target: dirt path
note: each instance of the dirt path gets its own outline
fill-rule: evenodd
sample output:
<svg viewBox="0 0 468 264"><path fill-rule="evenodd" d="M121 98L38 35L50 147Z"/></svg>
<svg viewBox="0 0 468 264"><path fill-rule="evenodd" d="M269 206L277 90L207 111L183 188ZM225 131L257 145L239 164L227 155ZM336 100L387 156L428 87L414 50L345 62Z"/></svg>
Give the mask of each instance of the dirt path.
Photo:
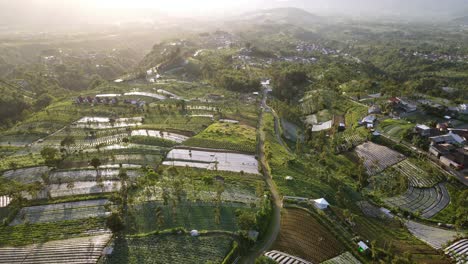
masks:
<svg viewBox="0 0 468 264"><path fill-rule="evenodd" d="M248 255L242 257L238 263L254 264L256 258L272 247L280 231L281 217L281 210L282 204L280 196L270 174L265 156L264 146L265 142L265 136L262 128L263 126L263 115L265 111L270 111L271 109L266 105L267 93L266 88L263 93L263 97L261 105L261 110L259 118L259 124L257 130L257 135L258 143L257 148L259 164L260 164L265 181L271 193L273 201L273 215L268 232L262 241L259 241L255 247L251 249Z"/></svg>

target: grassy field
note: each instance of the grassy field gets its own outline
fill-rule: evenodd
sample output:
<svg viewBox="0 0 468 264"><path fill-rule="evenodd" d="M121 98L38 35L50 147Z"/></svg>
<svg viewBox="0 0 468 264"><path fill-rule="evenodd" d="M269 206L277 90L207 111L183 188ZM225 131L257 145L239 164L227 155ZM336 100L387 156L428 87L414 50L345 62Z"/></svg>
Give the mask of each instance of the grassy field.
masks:
<svg viewBox="0 0 468 264"><path fill-rule="evenodd" d="M195 147L202 147L220 149L224 149L247 152L251 153L255 152L256 142L256 135L255 128L246 125L226 123L216 123L211 125L199 134L185 142L183 145Z"/></svg>
<svg viewBox="0 0 468 264"><path fill-rule="evenodd" d="M155 264L178 263L182 264L201 263L221 263L224 258L229 252L231 248L232 239L225 235L214 235L195 237L191 237L185 234L177 235L150 235L145 237L119 238L115 240L114 253L98 263L115 264L126 263L133 264L146 263Z"/></svg>
<svg viewBox="0 0 468 264"><path fill-rule="evenodd" d="M282 212L281 229L280 233L272 248L304 259L314 263L318 263L337 256L344 252L344 246L324 227L305 211L300 209L287 209Z"/></svg>

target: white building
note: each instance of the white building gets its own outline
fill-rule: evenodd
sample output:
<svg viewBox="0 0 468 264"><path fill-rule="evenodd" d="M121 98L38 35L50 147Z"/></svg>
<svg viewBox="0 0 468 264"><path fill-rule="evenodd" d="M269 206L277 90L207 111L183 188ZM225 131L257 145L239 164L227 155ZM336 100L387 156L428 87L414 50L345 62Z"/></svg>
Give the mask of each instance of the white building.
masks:
<svg viewBox="0 0 468 264"><path fill-rule="evenodd" d="M322 210L327 209L330 204L323 198L318 199L314 200L315 204L315 207Z"/></svg>
<svg viewBox="0 0 468 264"><path fill-rule="evenodd" d="M458 109L461 114L468 114L468 104L462 104L458 106Z"/></svg>

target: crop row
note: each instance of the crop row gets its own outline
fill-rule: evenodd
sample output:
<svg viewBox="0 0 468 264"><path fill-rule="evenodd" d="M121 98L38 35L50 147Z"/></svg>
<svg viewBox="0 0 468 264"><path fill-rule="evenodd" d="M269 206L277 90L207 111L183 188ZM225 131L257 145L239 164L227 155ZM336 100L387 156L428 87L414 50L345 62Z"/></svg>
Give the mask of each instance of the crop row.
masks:
<svg viewBox="0 0 468 264"><path fill-rule="evenodd" d="M288 209L282 216L281 229L280 233L273 247L275 249L296 256L300 257L313 263L318 263L339 255L344 249L343 245L320 224L315 219L306 212L298 209Z"/></svg>
<svg viewBox="0 0 468 264"><path fill-rule="evenodd" d="M176 263L181 264L204 263L221 263L223 259L227 254L231 248L232 240L230 237L222 235L192 237L185 235L153 235L153 236L137 238L126 238L116 239L115 242L113 254L101 260L100 263L104 264L123 263L135 264L144 263L159 264Z"/></svg>
<svg viewBox="0 0 468 264"><path fill-rule="evenodd" d="M396 207L406 210L411 212L420 213L422 217L428 218L432 217L446 207L450 202L450 196L444 184L438 184L431 188L415 188L410 186L407 192L403 195L391 198L386 199L385 202L390 205Z"/></svg>

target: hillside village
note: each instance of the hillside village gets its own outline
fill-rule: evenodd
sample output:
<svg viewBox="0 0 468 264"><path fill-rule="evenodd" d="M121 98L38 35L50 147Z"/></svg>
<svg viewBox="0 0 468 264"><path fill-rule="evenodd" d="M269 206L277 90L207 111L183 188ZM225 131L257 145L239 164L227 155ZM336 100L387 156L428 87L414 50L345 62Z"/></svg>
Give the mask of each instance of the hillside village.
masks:
<svg viewBox="0 0 468 264"><path fill-rule="evenodd" d="M128 61L115 50L100 52L84 48L61 48L67 43L60 39L38 57L40 62L23 74L20 66L0 79L0 85L7 98L19 97L26 101L13 101L25 109L19 114L3 117L0 135L0 263L256 263L306 264L371 263L468 263L468 104L464 56L437 55L439 46L434 45L432 55L401 51L400 44L391 42L393 31L378 23L372 33L343 25L320 24L320 38L310 32L315 22L304 28L290 23L269 24L242 21L224 30L210 27L151 43L146 54L137 62ZM303 10L291 9L292 17L315 17ZM414 47L428 48L428 43L404 38ZM78 68L82 60L90 60L93 67ZM285 9L268 12L283 19ZM404 61L413 55L423 61ZM382 47L379 37L390 43ZM74 75L86 85L72 81ZM442 69L446 76L435 76Z"/></svg>

